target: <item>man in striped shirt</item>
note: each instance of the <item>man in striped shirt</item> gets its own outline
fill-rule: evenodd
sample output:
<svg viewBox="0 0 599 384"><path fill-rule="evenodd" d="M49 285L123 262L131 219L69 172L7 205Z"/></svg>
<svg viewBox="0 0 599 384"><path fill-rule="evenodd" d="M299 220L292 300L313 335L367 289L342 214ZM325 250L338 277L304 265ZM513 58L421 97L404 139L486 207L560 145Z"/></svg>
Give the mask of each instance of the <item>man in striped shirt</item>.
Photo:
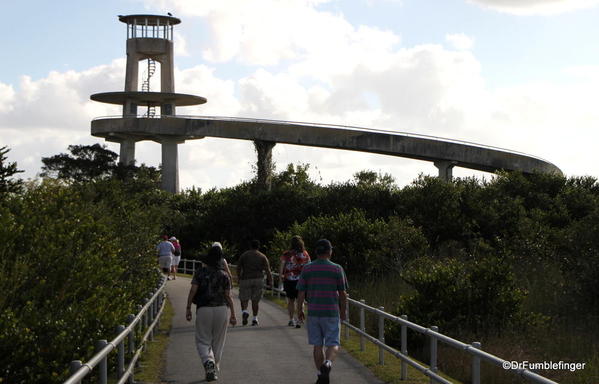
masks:
<svg viewBox="0 0 599 384"><path fill-rule="evenodd" d="M332 247L330 241L321 238L316 245L316 253L317 259L304 267L297 285L298 297L299 319L303 320L305 316L302 307L304 300L308 300L308 332L309 344L313 345L313 353L315 365L318 370L318 377L317 384L328 384L332 363L336 356L340 345L340 320L346 320L347 294L348 283L343 268L339 265L330 261L332 253Z"/></svg>

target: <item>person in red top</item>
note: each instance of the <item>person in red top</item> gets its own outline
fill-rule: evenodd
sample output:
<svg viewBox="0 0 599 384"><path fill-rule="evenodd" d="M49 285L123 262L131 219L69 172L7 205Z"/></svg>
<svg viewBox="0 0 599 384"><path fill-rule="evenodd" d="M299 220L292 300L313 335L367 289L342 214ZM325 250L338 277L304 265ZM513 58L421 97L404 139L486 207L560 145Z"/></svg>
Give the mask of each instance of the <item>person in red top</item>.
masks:
<svg viewBox="0 0 599 384"><path fill-rule="evenodd" d="M171 268L171 272L173 276L173 280L176 279L176 275L181 258L181 246L180 242L176 239L177 238L173 236L169 238L169 240L173 245L175 250L174 250L172 258Z"/></svg>
<svg viewBox="0 0 599 384"><path fill-rule="evenodd" d="M303 267L311 261L310 257L304 246L304 243L301 237L296 235L291 238L291 249L284 252L281 258L279 273L287 299L287 305L289 316L289 325L297 328L301 328L301 322L296 318L301 308L296 308L296 300L298 296L298 292L296 288Z"/></svg>

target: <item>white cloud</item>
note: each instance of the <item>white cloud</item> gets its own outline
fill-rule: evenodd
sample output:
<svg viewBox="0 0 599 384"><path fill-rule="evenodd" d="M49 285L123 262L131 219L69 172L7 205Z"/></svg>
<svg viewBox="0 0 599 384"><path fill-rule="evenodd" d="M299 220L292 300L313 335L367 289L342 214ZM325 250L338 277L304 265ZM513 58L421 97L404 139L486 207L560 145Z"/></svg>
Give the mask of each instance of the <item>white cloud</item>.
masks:
<svg viewBox="0 0 599 384"><path fill-rule="evenodd" d="M187 46L186 40L182 34L175 30L174 35L174 42L175 40L174 49L174 54L177 56L188 56L190 55L188 51Z"/></svg>
<svg viewBox="0 0 599 384"><path fill-rule="evenodd" d="M582 9L594 7L599 5L599 0L512 0L466 0L469 2L481 5L488 8L498 11L518 15L532 15L539 14L543 15L556 14Z"/></svg>
<svg viewBox="0 0 599 384"><path fill-rule="evenodd" d="M15 96L15 92L12 86L6 84L0 83L0 114L9 112L14 108L14 104L13 106Z"/></svg>
<svg viewBox="0 0 599 384"><path fill-rule="evenodd" d="M447 34L445 37L448 42L457 50L471 50L474 45L474 39L464 34L460 33L458 34Z"/></svg>
<svg viewBox="0 0 599 384"><path fill-rule="evenodd" d="M149 5L165 9L175 9L178 15L193 17L201 17L210 31L209 42L203 53L205 60L219 63L236 60L244 64L266 66L276 65L285 60L304 60L308 57L320 56L320 60L317 64L322 66L331 65L342 65L348 57L353 63L356 59L346 56L359 54L375 63L377 57L369 54L379 51L397 43L400 39L391 32L372 27L354 27L341 15L317 10L317 6L328 1L280 0L257 0L253 1L235 0L212 2L200 2L188 0L146 0Z"/></svg>
<svg viewBox="0 0 599 384"><path fill-rule="evenodd" d="M214 75L214 69L204 65L200 65L188 69L175 71L176 89L177 92L198 95L207 98L207 103L198 106L190 107L177 108L177 114L202 115L236 115L241 107L238 99L234 96L236 84L233 80L226 80L218 78Z"/></svg>

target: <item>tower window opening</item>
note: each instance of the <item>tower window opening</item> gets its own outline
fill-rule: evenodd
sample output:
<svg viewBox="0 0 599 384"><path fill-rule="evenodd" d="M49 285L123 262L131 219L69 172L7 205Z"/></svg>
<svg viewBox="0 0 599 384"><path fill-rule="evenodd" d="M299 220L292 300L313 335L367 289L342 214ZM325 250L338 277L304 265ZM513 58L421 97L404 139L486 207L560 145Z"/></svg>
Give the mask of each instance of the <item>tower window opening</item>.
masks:
<svg viewBox="0 0 599 384"><path fill-rule="evenodd" d="M142 92L161 92L161 66L160 62L152 58L147 59L139 61L139 67L138 72L140 75L138 79L138 85L137 89Z"/></svg>
<svg viewBox="0 0 599 384"><path fill-rule="evenodd" d="M173 26L168 19L165 24L161 24L160 20L152 21L146 18L142 24L138 24L136 19L129 23L127 23L127 39L136 38L152 38L163 39L172 41L174 34Z"/></svg>

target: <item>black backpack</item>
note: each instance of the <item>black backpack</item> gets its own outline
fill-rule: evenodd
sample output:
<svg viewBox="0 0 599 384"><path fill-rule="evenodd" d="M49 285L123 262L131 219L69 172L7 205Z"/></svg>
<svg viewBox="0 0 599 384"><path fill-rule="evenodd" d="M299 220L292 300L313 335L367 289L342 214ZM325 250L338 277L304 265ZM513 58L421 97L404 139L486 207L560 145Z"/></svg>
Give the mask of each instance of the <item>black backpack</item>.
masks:
<svg viewBox="0 0 599 384"><path fill-rule="evenodd" d="M206 267L204 267L198 271L197 279L199 283L198 288L195 295L192 300L192 301L197 307L206 306L215 298L216 293L214 287L214 280L217 276L218 270L214 269L210 269Z"/></svg>

